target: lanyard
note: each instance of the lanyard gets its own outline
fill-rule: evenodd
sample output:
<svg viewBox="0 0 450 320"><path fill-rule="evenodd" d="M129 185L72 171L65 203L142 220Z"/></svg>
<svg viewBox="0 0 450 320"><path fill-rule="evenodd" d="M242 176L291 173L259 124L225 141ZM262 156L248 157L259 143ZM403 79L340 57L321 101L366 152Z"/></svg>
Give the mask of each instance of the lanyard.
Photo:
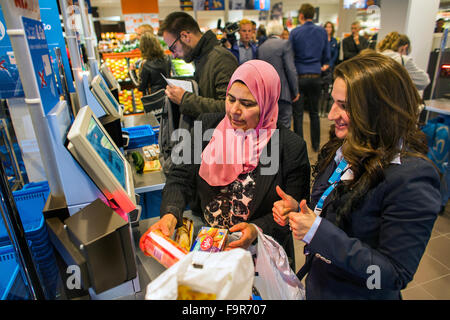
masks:
<svg viewBox="0 0 450 320"><path fill-rule="evenodd" d="M325 191L320 198L315 208L314 212L318 215L321 213L323 206L325 200L334 189L335 188L337 184L341 179L342 174L347 166L347 162L343 158L338 165L334 172L329 179L328 182L330 185Z"/></svg>

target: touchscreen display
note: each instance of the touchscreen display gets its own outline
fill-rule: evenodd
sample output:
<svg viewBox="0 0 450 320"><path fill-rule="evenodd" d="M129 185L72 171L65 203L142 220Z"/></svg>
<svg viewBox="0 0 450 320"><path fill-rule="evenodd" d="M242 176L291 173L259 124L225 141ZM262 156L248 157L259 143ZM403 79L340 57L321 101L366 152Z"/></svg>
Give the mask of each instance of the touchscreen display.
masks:
<svg viewBox="0 0 450 320"><path fill-rule="evenodd" d="M117 102L110 92L108 88L105 85L104 81L100 81L99 84L101 88L104 92L106 96L107 96L109 100L113 105L115 109L119 112L119 106Z"/></svg>
<svg viewBox="0 0 450 320"><path fill-rule="evenodd" d="M92 116L89 123L88 130L86 136L87 139L98 154L125 190L127 190L126 185L125 165L123 161L110 141L105 135Z"/></svg>

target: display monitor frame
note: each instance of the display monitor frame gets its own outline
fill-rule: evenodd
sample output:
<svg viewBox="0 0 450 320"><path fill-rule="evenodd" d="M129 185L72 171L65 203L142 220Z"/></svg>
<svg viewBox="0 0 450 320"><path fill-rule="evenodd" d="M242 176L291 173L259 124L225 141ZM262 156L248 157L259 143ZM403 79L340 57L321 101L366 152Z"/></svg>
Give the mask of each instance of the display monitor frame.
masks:
<svg viewBox="0 0 450 320"><path fill-rule="evenodd" d="M120 85L109 68L106 64L102 64L102 65L100 68L100 72L104 79L110 89L118 89L120 92Z"/></svg>
<svg viewBox="0 0 450 320"><path fill-rule="evenodd" d="M136 209L136 200L134 188L133 176L131 166L102 125L89 106L84 106L78 113L67 135L68 142L67 147L69 151L109 201L113 200L125 214L121 217L128 221L127 214ZM87 137L93 120L100 130L102 134L108 141L112 148L111 159L116 155L123 164L125 188L105 162Z"/></svg>
<svg viewBox="0 0 450 320"><path fill-rule="evenodd" d="M120 118L123 116L122 109L120 105L110 91L108 86L104 80L101 75L96 75L91 82L91 90L92 92L99 102L107 112L107 113Z"/></svg>

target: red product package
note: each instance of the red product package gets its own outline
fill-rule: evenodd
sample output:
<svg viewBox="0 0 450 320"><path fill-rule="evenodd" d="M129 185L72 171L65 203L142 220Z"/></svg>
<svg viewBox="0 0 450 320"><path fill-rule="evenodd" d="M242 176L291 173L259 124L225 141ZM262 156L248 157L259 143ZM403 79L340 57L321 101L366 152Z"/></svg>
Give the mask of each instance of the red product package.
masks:
<svg viewBox="0 0 450 320"><path fill-rule="evenodd" d="M165 236L158 230L152 231L148 230L141 238L139 244L140 249L144 252L145 255L150 256L154 258L164 266L168 268L177 262L189 252L171 239Z"/></svg>

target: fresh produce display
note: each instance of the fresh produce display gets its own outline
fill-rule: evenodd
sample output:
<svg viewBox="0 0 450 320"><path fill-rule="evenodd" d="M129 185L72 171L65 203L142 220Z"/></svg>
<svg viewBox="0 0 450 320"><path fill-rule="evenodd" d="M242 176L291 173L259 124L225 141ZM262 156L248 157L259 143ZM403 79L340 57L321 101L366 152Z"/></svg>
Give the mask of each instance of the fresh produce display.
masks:
<svg viewBox="0 0 450 320"><path fill-rule="evenodd" d="M135 88L132 90L123 90L119 92L119 103L124 106L124 114L128 114L133 112L133 93L134 95L134 100L136 107L136 112L143 112L144 109L141 101L141 97L143 96L142 92L141 92Z"/></svg>
<svg viewBox="0 0 450 320"><path fill-rule="evenodd" d="M101 33L101 39L98 44L99 51L103 53L104 52L112 52L116 53L121 52L128 52L134 50L139 47L139 42L135 34L128 34L113 32L107 32L105 33Z"/></svg>
<svg viewBox="0 0 450 320"><path fill-rule="evenodd" d="M111 58L109 57L105 59L105 63L110 69L114 76L119 82L124 81L130 81L128 70L128 67L127 58ZM134 65L139 58L137 57L133 57L135 58L129 58L129 63Z"/></svg>

